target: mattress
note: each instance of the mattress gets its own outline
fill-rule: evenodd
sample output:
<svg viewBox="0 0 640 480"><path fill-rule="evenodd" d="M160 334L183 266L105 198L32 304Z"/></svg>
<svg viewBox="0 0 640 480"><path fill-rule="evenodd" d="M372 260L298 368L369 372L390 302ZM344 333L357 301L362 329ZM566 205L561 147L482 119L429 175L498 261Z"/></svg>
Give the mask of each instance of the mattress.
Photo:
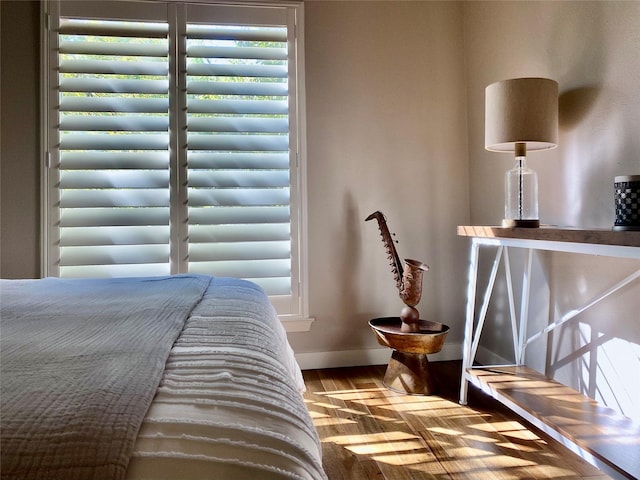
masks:
<svg viewBox="0 0 640 480"><path fill-rule="evenodd" d="M256 284L238 279L206 277L206 285L187 313L156 382L157 386L150 404L142 417L124 475L112 477L103 473L87 475L83 478L167 479L229 478L234 480L247 479L324 479L320 442L302 397L304 385L300 371L286 338L286 334L264 292ZM3 450L3 466L12 453ZM1 287L5 306L7 288ZM35 302L25 302L27 309ZM109 281L104 280L105 291ZM11 283L12 291L17 283Z"/></svg>

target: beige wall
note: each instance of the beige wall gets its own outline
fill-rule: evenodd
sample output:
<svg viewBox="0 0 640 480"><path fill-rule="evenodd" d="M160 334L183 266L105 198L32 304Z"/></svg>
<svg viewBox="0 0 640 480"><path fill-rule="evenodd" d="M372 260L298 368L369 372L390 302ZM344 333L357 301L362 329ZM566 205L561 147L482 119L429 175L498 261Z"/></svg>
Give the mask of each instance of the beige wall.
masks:
<svg viewBox="0 0 640 480"><path fill-rule="evenodd" d="M542 222L561 225L610 228L614 224L613 180L616 175L640 174L640 1L547 2L464 2L464 27L467 80L471 222L475 224L497 224L503 215L502 178L513 162L508 156L484 151L484 87L494 81L523 76L541 76L557 79L560 91L560 147L551 151L530 153L528 162L538 173L540 185L540 216ZM557 346L545 354L543 341L533 344L529 352L528 363L640 420L640 408L633 405L640 394L640 282L636 282L592 309L583 313L551 338ZM534 302L531 309L533 324L543 325L582 305L640 267L638 261L569 254L543 254L535 262ZM482 343L491 352L509 358L509 329L501 326L506 323L505 304L497 300L489 316L498 320L498 327L489 329ZM550 310L545 306L549 299L554 307Z"/></svg>
<svg viewBox="0 0 640 480"><path fill-rule="evenodd" d="M422 317L447 323L453 327L449 339L452 346L462 342L465 242L455 238L455 225L468 221L466 138L461 4L454 2L347 2L313 1L305 4L308 147L310 314L316 318L310 333L289 335L296 352L353 350L378 346L366 323L373 317L398 315L402 307L376 223L363 220L376 209L385 213L390 230L397 233L397 253L403 258L416 258L432 267L425 275L420 306Z"/></svg>
<svg viewBox="0 0 640 480"><path fill-rule="evenodd" d="M546 223L587 227L610 227L614 222L613 179L616 175L637 174L640 170L640 48L640 1L571 1L525 2L464 2L469 128L469 162L471 177L471 213L473 222L494 224L502 218L503 195L501 189L489 188L514 162L509 156L484 151L484 86L499 80L523 76L544 76L558 80L560 95L560 145L556 150L530 153L529 163L540 174L540 219Z"/></svg>
<svg viewBox="0 0 640 480"><path fill-rule="evenodd" d="M37 278L40 274L39 237L40 233L39 222L39 139L39 2L4 1L0 2L1 35L0 40L1 55L0 74L0 278Z"/></svg>

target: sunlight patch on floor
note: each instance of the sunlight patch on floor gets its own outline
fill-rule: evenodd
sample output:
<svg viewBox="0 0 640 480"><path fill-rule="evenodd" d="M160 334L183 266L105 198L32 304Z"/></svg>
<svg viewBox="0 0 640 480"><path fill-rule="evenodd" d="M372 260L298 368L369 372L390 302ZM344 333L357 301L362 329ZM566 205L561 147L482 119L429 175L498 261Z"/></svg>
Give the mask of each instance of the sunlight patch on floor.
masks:
<svg viewBox="0 0 640 480"><path fill-rule="evenodd" d="M515 451L530 453L534 452L539 451L539 447L525 445L517 443L509 442L500 442L495 444L502 448L511 449Z"/></svg>
<svg viewBox="0 0 640 480"><path fill-rule="evenodd" d="M373 460L391 465L399 466L412 467L414 470L416 466L429 464L438 466L439 471L443 468L437 464L437 460L433 458L428 462L428 452L424 451L419 451L419 452L391 455L374 455L371 457ZM433 466L427 470L434 470Z"/></svg>
<svg viewBox="0 0 640 480"><path fill-rule="evenodd" d="M346 390L323 392L319 392L316 394L329 397L344 401L362 400L365 398L378 398L384 395L385 392L380 388L369 388L371 389Z"/></svg>
<svg viewBox="0 0 640 480"><path fill-rule="evenodd" d="M496 443L499 441L498 440L485 436L464 434L463 437L465 439L483 443Z"/></svg>
<svg viewBox="0 0 640 480"><path fill-rule="evenodd" d="M532 441L539 441L544 442L537 435L526 428L518 422L512 421L507 422L493 422L470 425L469 428L478 430L489 433L497 433L501 435L521 440Z"/></svg>
<svg viewBox="0 0 640 480"><path fill-rule="evenodd" d="M358 423L355 420L339 418L324 415L318 416L311 415L316 428L344 425L353 425Z"/></svg>
<svg viewBox="0 0 640 480"><path fill-rule="evenodd" d="M454 436L458 436L463 435L463 432L459 430L448 429L443 427L429 427L428 430L435 433L438 433L446 435Z"/></svg>
<svg viewBox="0 0 640 480"><path fill-rule="evenodd" d="M445 401L440 402L427 403L423 402L409 402L390 405L382 405L379 407L398 412L409 412L414 415L426 414L426 416L445 416L457 409L457 406L452 406L451 402Z"/></svg>
<svg viewBox="0 0 640 480"><path fill-rule="evenodd" d="M354 415L369 415L369 413L361 410L357 410L348 408L340 408L340 411L346 413Z"/></svg>
<svg viewBox="0 0 640 480"><path fill-rule="evenodd" d="M364 434L343 435L328 437L323 441L335 443L339 445L372 444L374 443L387 442L402 441L419 439L421 437L401 431L392 431L388 432Z"/></svg>
<svg viewBox="0 0 640 480"><path fill-rule="evenodd" d="M315 402L314 400L313 405L323 408L330 409L338 409L341 407L332 404L321 402Z"/></svg>

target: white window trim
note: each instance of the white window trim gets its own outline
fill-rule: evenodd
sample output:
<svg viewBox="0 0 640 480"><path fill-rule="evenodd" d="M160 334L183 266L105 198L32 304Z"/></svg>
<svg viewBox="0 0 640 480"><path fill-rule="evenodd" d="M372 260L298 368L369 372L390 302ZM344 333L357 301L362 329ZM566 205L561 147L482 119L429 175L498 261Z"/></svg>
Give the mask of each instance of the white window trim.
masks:
<svg viewBox="0 0 640 480"><path fill-rule="evenodd" d="M297 59L296 76L289 79L296 82L296 131L290 133L296 137L296 165L290 169L292 182L296 182L295 188L296 202L296 215L291 217L291 226L297 230L297 244L291 247L297 250L294 262L297 266L298 313L279 316L287 332L301 332L308 331L315 319L309 316L308 259L307 182L306 106L305 99L304 28L304 4L302 0L268 0L260 2L200 0L200 4L213 4L265 6L281 5L286 6L296 5L294 38L290 46L294 46ZM44 80L41 84L41 176L41 277L49 276L51 234L49 227L51 221L49 207L52 193L49 169L51 159L49 155L50 129L53 121L47 100L51 86L48 73L52 63L49 31L50 21L50 4L57 0L49 0L41 3L41 76ZM158 3L173 4L181 4L186 2L179 0L165 0Z"/></svg>

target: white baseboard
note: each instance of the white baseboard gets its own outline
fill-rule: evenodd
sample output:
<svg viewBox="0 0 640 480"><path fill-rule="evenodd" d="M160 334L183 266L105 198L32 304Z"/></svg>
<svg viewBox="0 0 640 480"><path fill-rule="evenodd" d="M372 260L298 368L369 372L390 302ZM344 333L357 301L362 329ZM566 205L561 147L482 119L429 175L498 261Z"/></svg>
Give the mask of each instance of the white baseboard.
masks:
<svg viewBox="0 0 640 480"><path fill-rule="evenodd" d="M296 353L295 357L301 369L305 370L331 368L337 368L368 365L380 365L387 364L391 355L391 350L388 348L380 347L380 348L353 350L299 353ZM462 344L445 344L439 353L428 356L429 361L439 361L458 360L462 358Z"/></svg>

